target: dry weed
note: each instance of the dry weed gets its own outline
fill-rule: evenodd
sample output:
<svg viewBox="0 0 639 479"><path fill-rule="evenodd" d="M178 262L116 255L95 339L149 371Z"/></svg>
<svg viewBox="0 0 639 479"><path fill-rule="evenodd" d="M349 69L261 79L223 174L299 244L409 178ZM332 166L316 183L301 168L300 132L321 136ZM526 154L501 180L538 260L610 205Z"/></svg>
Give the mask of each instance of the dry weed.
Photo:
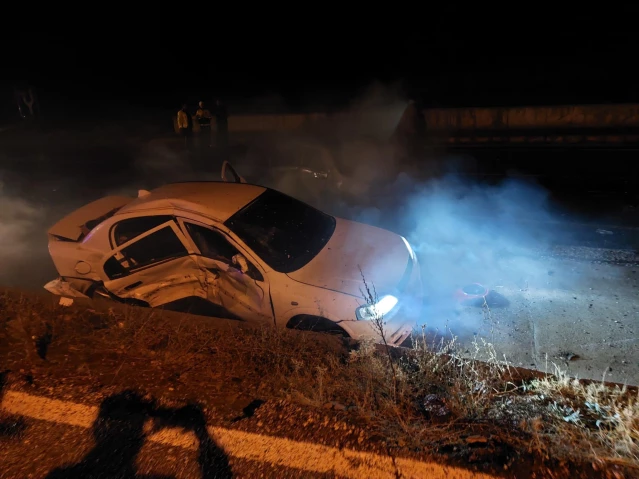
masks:
<svg viewBox="0 0 639 479"><path fill-rule="evenodd" d="M505 358L500 359L491 343L481 338L475 340L470 352L462 351L454 336L434 342L428 338L425 328L413 335L413 348L398 353L382 340L381 346L370 341L361 342L354 349L344 346L340 339L326 335L268 327L254 328L213 326L205 320L134 307L120 307L102 310L78 306L63 308L48 301L3 294L0 298L0 332L7 335L11 354L5 356L31 364L41 364L33 339L50 333L53 353L68 354L71 349L116 356L119 367L134 359L145 367L156 367L175 374L191 373L197 381L222 384L236 376L257 384L265 396L294 398L306 404L322 407L327 403L335 403L372 422L389 438L400 438L409 445L418 445L435 437L448 437L451 442L463 428L476 424L502 428L503 440L546 457L584 457L636 466L639 461L639 397L627 389L599 383L586 384L569 377L555 365L553 373L525 383L513 379L511 368ZM381 337L385 338L383 317L377 321Z"/></svg>
<svg viewBox="0 0 639 479"><path fill-rule="evenodd" d="M553 373L532 381L526 386L527 390L542 396L547 400L548 408L557 420L558 435L572 438L572 443L587 445L593 457L625 460L635 464L639 464L639 396L629 392L628 388L608 385L603 382L591 382L585 383L569 376L553 362Z"/></svg>

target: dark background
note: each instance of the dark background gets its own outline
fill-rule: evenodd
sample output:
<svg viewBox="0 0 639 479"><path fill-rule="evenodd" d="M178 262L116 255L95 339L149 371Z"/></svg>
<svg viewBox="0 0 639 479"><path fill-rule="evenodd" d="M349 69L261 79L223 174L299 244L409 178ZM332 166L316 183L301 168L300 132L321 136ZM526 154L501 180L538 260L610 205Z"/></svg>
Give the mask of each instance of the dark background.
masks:
<svg viewBox="0 0 639 479"><path fill-rule="evenodd" d="M158 7L137 20L129 10L102 11L98 9L76 19L57 12L56 20L35 24L28 21L28 12L6 18L5 66L0 82L6 95L16 85L33 85L38 89L44 109L97 107L104 114L128 107L174 109L183 101L195 102L202 97L244 98L277 94L292 108L320 105L326 108L340 105L375 80L401 83L407 95L424 101L427 106L479 106L629 102L639 101L637 7L610 8L602 4L599 9L580 6L561 12L546 5L520 5L498 8L424 7L423 12L416 6L397 12L386 11L384 4L346 19L346 11L327 6L309 6L309 12L292 8L266 14L250 9L241 17L204 4L173 5L175 12ZM159 21L158 14L173 18Z"/></svg>
<svg viewBox="0 0 639 479"><path fill-rule="evenodd" d="M225 11L226 6L191 3L141 8L92 8L82 11L53 7L51 15L34 20L31 11L44 12L30 7L4 18L3 67L0 77L0 126L20 121L13 96L13 87L34 86L46 125L83 129L104 121L130 129L155 128L146 135L173 135L170 118L184 101L193 107L200 99L212 105L214 97L226 101L232 114L247 110L294 111L339 109L376 81L400 87L405 97L419 100L424 107L511 106L639 102L638 29L639 7L575 6L560 8L553 4L478 6L413 5L391 10L389 4L352 8L310 4L260 10L257 6L241 7L241 13ZM578 202L601 203L597 191L619 194L622 203L637 203L637 145L615 145L595 151L591 146L540 151L532 146L511 151L509 146L496 144L489 148L449 152L475 157L486 174L507 174L511 169L539 176L543 184L555 192L567 191ZM88 159L99 156L92 149ZM136 124L125 127L123 119Z"/></svg>

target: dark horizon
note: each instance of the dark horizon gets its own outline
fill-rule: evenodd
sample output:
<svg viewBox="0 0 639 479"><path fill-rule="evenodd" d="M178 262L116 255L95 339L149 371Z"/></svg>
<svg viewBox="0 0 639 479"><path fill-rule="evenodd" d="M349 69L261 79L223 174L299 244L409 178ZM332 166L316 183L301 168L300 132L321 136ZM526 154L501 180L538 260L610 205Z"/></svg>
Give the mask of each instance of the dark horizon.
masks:
<svg viewBox="0 0 639 479"><path fill-rule="evenodd" d="M33 72L10 81L5 78L0 84L0 89L7 91L31 85L41 94L59 102L68 101L72 104L115 104L119 106L173 108L185 101L197 102L201 98L210 101L218 97L223 99L279 97L290 105L303 105L316 103L339 104L356 97L372 85L381 83L387 87L396 87L406 98L413 98L433 107L469 107L625 103L639 102L639 76L632 65L578 64L558 65L545 70L534 65L496 66L480 70L469 67L463 72L441 71L430 74L408 72L391 76L385 73L363 77L345 76L339 84L327 81L300 82L293 86L286 77L286 71L280 71L281 78L268 82L256 77L255 83L246 83L241 72L236 77L228 76L218 85L213 81L195 82L191 85L167 83L161 72L156 79L141 80L142 84L109 83L98 78L76 83L74 78L49 78L44 74Z"/></svg>
<svg viewBox="0 0 639 479"><path fill-rule="evenodd" d="M176 109L184 102L211 101L218 96L227 100L278 97L290 107L343 105L375 82L401 86L404 95L434 107L517 106L639 102L639 76L633 63L639 43L634 22L639 9L635 7L617 8L613 15L586 11L572 12L563 20L559 14L543 20L525 13L524 18L507 21L449 7L430 12L433 18L418 28L401 25L364 32L331 30L330 35L300 35L292 26L263 33L255 29L236 38L218 30L204 41L189 33L182 45L170 29L139 24L133 29L124 26L101 33L92 25L89 32L57 26L54 32L39 29L14 34L0 82L0 95L10 97L15 86L34 85L43 100L61 107L111 109L130 107Z"/></svg>

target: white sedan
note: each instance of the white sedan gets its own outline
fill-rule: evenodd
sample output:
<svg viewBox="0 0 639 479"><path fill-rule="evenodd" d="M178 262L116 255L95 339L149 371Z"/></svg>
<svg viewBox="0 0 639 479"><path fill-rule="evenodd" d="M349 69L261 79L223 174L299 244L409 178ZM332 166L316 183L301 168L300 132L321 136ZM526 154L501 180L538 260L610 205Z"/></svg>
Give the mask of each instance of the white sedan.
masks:
<svg viewBox="0 0 639 479"><path fill-rule="evenodd" d="M169 184L150 191L140 190L138 197L108 196L81 207L56 223L49 231L49 251L60 277L44 286L49 292L65 297L93 297L99 295L125 302L255 322L267 322L278 326L336 332L358 339L380 339L372 322L375 317L383 317L388 343L399 345L409 336L421 310L422 292L420 269L415 255L406 239L394 233L368 225L333 217L280 192L238 181L234 182L193 182ZM373 293L373 302L366 293L364 280Z"/></svg>

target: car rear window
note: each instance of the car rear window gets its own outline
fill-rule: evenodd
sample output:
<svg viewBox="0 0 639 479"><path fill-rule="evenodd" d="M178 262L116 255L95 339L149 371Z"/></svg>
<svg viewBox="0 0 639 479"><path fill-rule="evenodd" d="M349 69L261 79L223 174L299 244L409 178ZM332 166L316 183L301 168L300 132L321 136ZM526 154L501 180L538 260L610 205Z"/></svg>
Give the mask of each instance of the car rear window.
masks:
<svg viewBox="0 0 639 479"><path fill-rule="evenodd" d="M173 220L173 216L163 215L159 215L157 216L146 216L127 219L121 221L115 224L113 228L113 237L115 242L114 246L119 246L160 225L169 221Z"/></svg>

